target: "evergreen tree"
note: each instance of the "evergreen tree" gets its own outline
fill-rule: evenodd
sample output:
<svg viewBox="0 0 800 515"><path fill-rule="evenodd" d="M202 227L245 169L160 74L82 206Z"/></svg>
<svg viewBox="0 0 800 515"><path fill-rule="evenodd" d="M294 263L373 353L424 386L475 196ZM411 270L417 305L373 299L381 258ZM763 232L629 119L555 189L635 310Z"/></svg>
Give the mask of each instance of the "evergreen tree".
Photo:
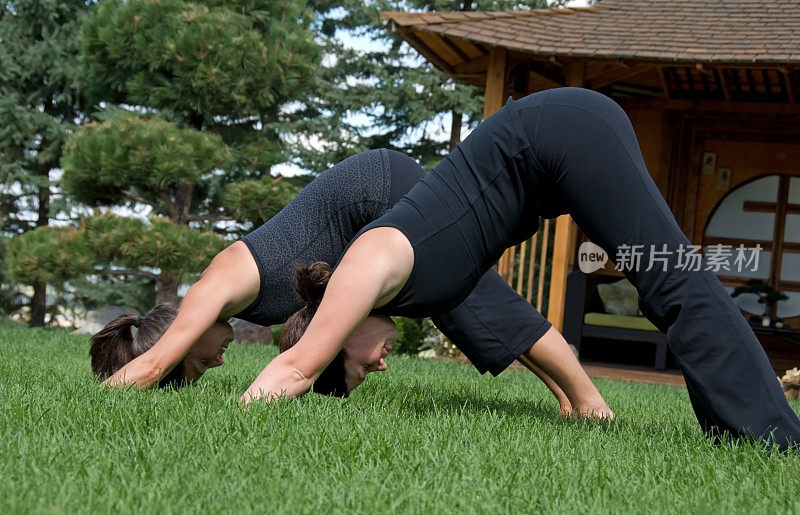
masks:
<svg viewBox="0 0 800 515"><path fill-rule="evenodd" d="M93 102L104 101L135 105L157 110L177 124L220 134L235 153L228 172L235 171L240 175L260 177L274 164L285 160L274 124L283 103L301 96L318 64L320 51L310 30L311 14L299 0L244 0L236 2L209 0L195 3L181 0L143 1L105 0L84 24L82 32L82 54L87 74L93 78L87 90Z"/></svg>
<svg viewBox="0 0 800 515"><path fill-rule="evenodd" d="M375 0L367 3L353 0L318 0L315 4L317 14L314 26L328 56L327 65L319 69L314 93L296 109L287 115L287 138L292 144L295 164L313 171L320 171L356 152L379 147L394 148L407 153L429 168L460 141L462 125L472 126L482 118L484 94L480 88L458 83L419 56L416 51L387 29L379 17L379 11L457 11L527 9L547 7L546 0ZM343 40L343 35L368 39L373 50L350 49ZM442 129L451 136L445 141L437 140L433 134L446 113L451 113L451 127Z"/></svg>
<svg viewBox="0 0 800 515"><path fill-rule="evenodd" d="M95 274L147 278L160 284L155 301L174 301L181 278L187 274L202 270L209 262L209 258L223 249L226 243L212 232L202 232L177 224L165 217L155 217L147 222L139 219L119 216L111 213L100 213L81 220L80 226L45 227L26 233L7 242L11 276L19 280L37 280L52 284L58 284L68 280Z"/></svg>
<svg viewBox="0 0 800 515"><path fill-rule="evenodd" d="M58 165L64 140L81 120L80 78L77 64L78 48L77 35L81 20L87 10L88 2L81 0L8 0L0 10L0 137L0 231L7 236L14 236L50 224L50 220L67 208L50 179ZM47 283L35 280L27 283L33 287L33 295L30 301L30 325L39 326L45 324ZM17 286L0 279L0 300L9 314L20 307ZM0 253L0 260L5 259L5 253Z"/></svg>
<svg viewBox="0 0 800 515"><path fill-rule="evenodd" d="M290 182L270 175L270 166L285 159L274 124L282 104L301 94L319 61L319 50L308 27L311 18L300 1L249 0L240 2L160 0L104 0L85 20L80 37L82 68L90 80L85 89L91 102L113 104L69 140L62 159L64 188L76 199L93 207L148 206L152 216L150 222L103 213L84 219L80 227L63 228L58 234L31 235L8 243L14 277L36 277L40 280L61 280L88 274L147 277L157 283L156 301L176 301L179 284L189 274L200 272L226 243L220 235L235 237L252 224L263 223L288 201L297 190ZM48 247L70 248L69 254L52 252ZM217 222L230 222L221 228Z"/></svg>

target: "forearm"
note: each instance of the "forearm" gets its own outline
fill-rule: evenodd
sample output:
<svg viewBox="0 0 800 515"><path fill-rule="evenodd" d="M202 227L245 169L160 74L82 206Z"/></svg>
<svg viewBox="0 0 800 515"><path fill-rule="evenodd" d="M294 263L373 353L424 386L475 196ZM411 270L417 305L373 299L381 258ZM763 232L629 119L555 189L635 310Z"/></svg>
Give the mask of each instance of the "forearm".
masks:
<svg viewBox="0 0 800 515"><path fill-rule="evenodd" d="M270 363L248 389L242 399L247 402L256 398L271 400L282 395L291 398L305 393L339 352L352 332L380 302L388 302L404 284L413 264L413 250L403 234L393 228L378 228L366 232L352 244L331 276L320 304L307 328L297 343Z"/></svg>
<svg viewBox="0 0 800 515"><path fill-rule="evenodd" d="M413 250L405 237L397 229L381 227L367 231L352 244L331 276L320 304L305 332L296 345L287 352L303 376L315 380L340 350L351 333L368 315L373 308L389 301L402 287L409 275L413 262Z"/></svg>
<svg viewBox="0 0 800 515"><path fill-rule="evenodd" d="M217 320L224 302L212 284L198 282L189 289L180 307L176 318L158 341L148 350L128 363L104 382L110 385L131 385L141 388L145 388L155 385L173 369L185 356L192 346Z"/></svg>
<svg viewBox="0 0 800 515"><path fill-rule="evenodd" d="M368 315L380 290L380 280L369 273L365 274L356 267L343 263L332 277L317 312L297 344L278 356L266 366L240 399L246 403L256 399L271 401L281 397L291 399L307 392L325 368L340 350L349 334Z"/></svg>

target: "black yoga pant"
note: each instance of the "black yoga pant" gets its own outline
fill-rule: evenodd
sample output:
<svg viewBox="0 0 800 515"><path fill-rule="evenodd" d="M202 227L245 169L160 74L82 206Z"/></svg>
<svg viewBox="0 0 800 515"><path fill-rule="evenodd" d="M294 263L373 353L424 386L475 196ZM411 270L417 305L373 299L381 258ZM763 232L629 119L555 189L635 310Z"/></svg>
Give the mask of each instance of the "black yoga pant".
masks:
<svg viewBox="0 0 800 515"><path fill-rule="evenodd" d="M541 338L552 325L526 300L519 295L493 268L483 275L475 288L466 299L452 310L432 317L433 324L458 347L480 373L488 372L496 376ZM419 180L418 170L419 166L414 160L398 152L389 151L391 170L390 205L396 204Z"/></svg>
<svg viewBox="0 0 800 515"><path fill-rule="evenodd" d="M650 256L651 244L658 251L667 250L667 271L656 263L649 272L646 258L638 270L622 270L637 290L642 313L667 336L668 344L683 372L692 406L703 429L715 435L727 430L735 436L749 435L769 440L771 431L775 442L783 449L800 442L800 420L788 404L766 355L750 326L714 273L702 262L702 271L681 270L678 266L678 250L690 245L646 168L631 124L623 110L611 99L596 92L578 88L557 88L513 102L547 187L541 198L548 203L549 217L568 212L591 241L601 246L616 263L620 263L617 249L622 245L643 245L644 257Z"/></svg>

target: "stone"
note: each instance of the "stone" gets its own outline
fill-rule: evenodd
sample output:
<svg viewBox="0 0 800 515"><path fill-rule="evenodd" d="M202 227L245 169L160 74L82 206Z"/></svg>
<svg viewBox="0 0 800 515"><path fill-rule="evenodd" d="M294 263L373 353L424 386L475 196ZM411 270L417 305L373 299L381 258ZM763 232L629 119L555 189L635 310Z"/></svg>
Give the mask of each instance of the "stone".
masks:
<svg viewBox="0 0 800 515"><path fill-rule="evenodd" d="M782 388L787 398L792 399L800 399L800 368L795 367L795 368L786 371L784 376L780 378Z"/></svg>
<svg viewBox="0 0 800 515"><path fill-rule="evenodd" d="M79 327L73 332L79 334L95 334L104 328L107 324L121 315L132 314L139 316L140 314L135 308L128 306L105 306L96 310L92 310L87 312L85 320L79 322Z"/></svg>
<svg viewBox="0 0 800 515"><path fill-rule="evenodd" d="M240 319L233 318L230 322L234 332L234 340L247 343L264 344L269 344L273 343L273 338L272 331L270 326L264 326L256 324Z"/></svg>

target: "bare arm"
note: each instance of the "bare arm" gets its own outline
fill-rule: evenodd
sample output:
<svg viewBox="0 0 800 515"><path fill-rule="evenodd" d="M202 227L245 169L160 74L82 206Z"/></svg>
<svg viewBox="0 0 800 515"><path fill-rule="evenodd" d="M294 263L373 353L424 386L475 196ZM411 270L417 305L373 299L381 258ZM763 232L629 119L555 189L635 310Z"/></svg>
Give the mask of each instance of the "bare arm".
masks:
<svg viewBox="0 0 800 515"><path fill-rule="evenodd" d="M282 396L293 398L305 393L337 354L350 334L368 315L372 308L387 304L402 288L410 274L413 263L413 249L403 234L395 228L381 227L364 232L350 247L331 277L320 305L304 334L295 346L281 354L268 364L240 399L246 402L263 397L269 400Z"/></svg>
<svg viewBox="0 0 800 515"><path fill-rule="evenodd" d="M175 320L154 346L127 364L106 380L104 384L117 385L133 385L143 389L156 384L165 376L184 358L195 342L219 320L226 320L251 303L257 294L260 280L255 262L244 244L237 241L217 255L198 281L189 289L182 302Z"/></svg>

